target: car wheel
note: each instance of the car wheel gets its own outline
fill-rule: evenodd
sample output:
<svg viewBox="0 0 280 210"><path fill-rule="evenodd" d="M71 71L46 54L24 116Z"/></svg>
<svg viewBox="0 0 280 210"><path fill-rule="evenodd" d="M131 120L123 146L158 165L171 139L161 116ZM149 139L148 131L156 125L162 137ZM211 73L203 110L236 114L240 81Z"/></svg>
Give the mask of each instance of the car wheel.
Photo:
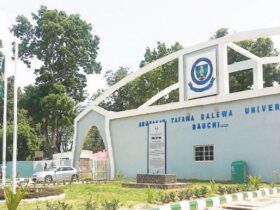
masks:
<svg viewBox="0 0 280 210"><path fill-rule="evenodd" d="M52 176L49 175L45 177L45 182L47 183L51 183L53 179L52 180Z"/></svg>
<svg viewBox="0 0 280 210"><path fill-rule="evenodd" d="M71 180L73 181L78 179L78 175L74 174L73 176L72 174Z"/></svg>

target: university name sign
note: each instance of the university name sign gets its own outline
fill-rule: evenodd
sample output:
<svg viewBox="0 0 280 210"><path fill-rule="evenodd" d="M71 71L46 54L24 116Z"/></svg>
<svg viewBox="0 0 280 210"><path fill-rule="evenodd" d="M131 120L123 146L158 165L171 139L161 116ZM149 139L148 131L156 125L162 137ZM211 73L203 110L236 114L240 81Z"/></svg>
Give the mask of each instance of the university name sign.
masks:
<svg viewBox="0 0 280 210"><path fill-rule="evenodd" d="M144 121L138 122L138 127L146 127L152 124L156 124L159 123L164 122L172 124L185 123L189 123L186 125L190 125L192 130L196 130L216 128L225 128L229 126L229 122L224 122L223 118L224 119L230 118L234 116L234 110L230 109L229 110L225 110L214 112L201 113L181 116L172 116L169 120L165 119L148 120ZM249 116L255 114L274 112L280 111L280 103L274 103L272 104L266 104L256 105L245 107L242 108L243 112L240 114L244 114Z"/></svg>
<svg viewBox="0 0 280 210"><path fill-rule="evenodd" d="M155 124L165 122L170 122L171 124L184 123L192 122L193 124L196 120L196 119L201 121L208 120L218 120L221 118L225 118L232 117L233 115L233 111L231 110L223 110L223 111L204 113L203 113L196 115L191 115L179 116L175 116L171 117L169 121L165 119L158 120L142 121L138 123L138 127L145 127L150 125L151 124ZM213 126L216 127L218 126Z"/></svg>

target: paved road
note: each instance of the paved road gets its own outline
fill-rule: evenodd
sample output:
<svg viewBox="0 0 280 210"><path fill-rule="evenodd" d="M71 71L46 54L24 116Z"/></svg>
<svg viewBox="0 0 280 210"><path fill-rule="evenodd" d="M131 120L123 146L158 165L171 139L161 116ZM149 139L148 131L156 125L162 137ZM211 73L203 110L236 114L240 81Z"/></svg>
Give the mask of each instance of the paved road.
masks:
<svg viewBox="0 0 280 210"><path fill-rule="evenodd" d="M217 208L209 208L209 210L223 210L227 209L238 210L280 210L280 195L271 195L266 197L249 201L245 201L235 202L231 204L227 204L221 207Z"/></svg>

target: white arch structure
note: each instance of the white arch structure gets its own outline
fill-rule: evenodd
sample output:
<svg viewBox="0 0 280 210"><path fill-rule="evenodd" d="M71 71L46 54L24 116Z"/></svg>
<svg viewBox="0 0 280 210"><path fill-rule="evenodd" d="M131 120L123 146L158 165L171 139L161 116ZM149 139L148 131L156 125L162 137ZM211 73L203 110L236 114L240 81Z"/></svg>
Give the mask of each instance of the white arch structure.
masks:
<svg viewBox="0 0 280 210"><path fill-rule="evenodd" d="M259 57L235 44L234 42L245 40L277 35L280 35L280 27L269 28L235 33L224 37L206 42L182 49L165 57L159 59L137 70L109 88L94 101L82 112L77 116L74 122L75 132L74 131L73 157L73 165L77 166L78 161L81 150L82 139L80 139L82 135L79 134L79 125L90 112L94 112L99 116L101 116L102 122L100 126L104 126L103 139L109 154L111 172L110 173L111 178L113 178L115 174L114 156L113 151L110 133L110 121L114 119L143 114L152 113L186 107L196 106L210 104L232 100L237 100L245 98L248 98L248 92L246 91L229 94L229 73L250 69L253 69L253 86L249 97L256 97L268 94L275 94L280 92L280 87L274 87L263 89L263 64L280 63L280 56L270 57ZM166 88L158 93L137 109L118 112L112 112L105 110L98 105L115 91L144 74L177 58L179 62L178 73L178 82ZM218 95L192 100L187 100L188 93L184 89L185 78L183 55L190 53L206 48L212 47L216 45L217 49L218 60L217 64L218 72L217 80L218 84ZM157 106L150 106L159 99L176 89L179 89L179 102ZM238 62L228 65L227 56L227 49L230 48L248 58L248 60Z"/></svg>

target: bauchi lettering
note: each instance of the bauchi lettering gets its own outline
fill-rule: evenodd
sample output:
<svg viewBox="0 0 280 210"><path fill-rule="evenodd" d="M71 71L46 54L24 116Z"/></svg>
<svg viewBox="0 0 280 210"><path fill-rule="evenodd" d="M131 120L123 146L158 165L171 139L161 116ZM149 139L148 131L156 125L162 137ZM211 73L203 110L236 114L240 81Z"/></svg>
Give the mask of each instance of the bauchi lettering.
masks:
<svg viewBox="0 0 280 210"><path fill-rule="evenodd" d="M222 118L231 117L233 114L232 110L223 110L225 111L214 112L206 113L202 113L201 116L201 120L207 120L211 119Z"/></svg>
<svg viewBox="0 0 280 210"><path fill-rule="evenodd" d="M280 109L280 104L278 103L274 104L270 104L260 105L248 107L245 107L245 114L252 114L264 112L279 111Z"/></svg>
<svg viewBox="0 0 280 210"><path fill-rule="evenodd" d="M220 122L210 122L206 123L208 122L204 122L202 123L192 124L192 130L208 129L213 128L220 128Z"/></svg>

